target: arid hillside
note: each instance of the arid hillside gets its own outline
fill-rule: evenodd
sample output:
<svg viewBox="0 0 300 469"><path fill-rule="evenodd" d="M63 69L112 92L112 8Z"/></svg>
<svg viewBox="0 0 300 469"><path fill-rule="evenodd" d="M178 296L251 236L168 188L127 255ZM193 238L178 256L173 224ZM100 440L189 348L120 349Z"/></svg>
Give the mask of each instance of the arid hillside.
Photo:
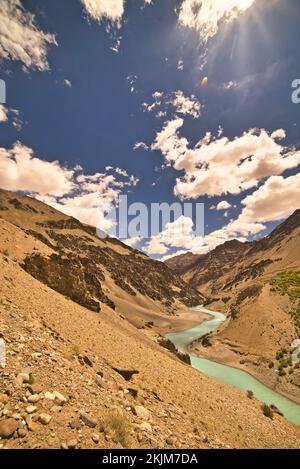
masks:
<svg viewBox="0 0 300 469"><path fill-rule="evenodd" d="M156 318L159 325L161 313L172 315L182 308L194 306L202 302L203 298L196 290L185 283L181 278L162 263L158 262L112 238L99 239L95 228L82 224L75 219L67 216L36 200L0 190L0 215L3 222L8 222L18 228L24 239L20 243L4 246L18 261L22 268L34 277L55 290L92 311L99 312L104 304L124 315L135 324L141 326L146 322L149 311L151 311L151 321Z"/></svg>
<svg viewBox="0 0 300 469"><path fill-rule="evenodd" d="M300 447L300 428L291 424L275 413L272 419L263 414L261 404L238 390L202 375L158 343L159 335L152 323L146 324L150 317L167 328L180 323L184 317L183 304L191 304L198 299L188 287L164 266L155 269L156 263L116 241L101 241L95 238L90 229L36 201L1 191L0 246L0 336L6 347L6 361L0 367L0 448L121 448L125 447L176 448L258 448ZM164 292L170 280L169 292ZM134 312L130 315L130 304Z"/></svg>
<svg viewBox="0 0 300 469"><path fill-rule="evenodd" d="M185 257L170 259L167 264L182 276L191 286L199 289L207 298L206 303L212 309L227 313L228 319L221 329L210 338L211 346L205 349L198 344L196 349L202 354L209 355L225 362L240 366L249 370L274 388L292 395L295 399L300 400L300 370L296 363L291 363L291 356L293 352L293 342L300 334L300 312L299 308L300 294L300 210L298 210L266 237L256 241L244 243L235 240L224 243L209 253L192 259L190 265ZM180 259L183 259L184 270L180 270Z"/></svg>

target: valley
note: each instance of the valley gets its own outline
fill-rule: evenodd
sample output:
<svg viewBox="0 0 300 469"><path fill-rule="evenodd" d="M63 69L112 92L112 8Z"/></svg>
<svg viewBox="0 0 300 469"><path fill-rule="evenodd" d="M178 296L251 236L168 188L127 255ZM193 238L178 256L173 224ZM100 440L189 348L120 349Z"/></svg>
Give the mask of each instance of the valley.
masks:
<svg viewBox="0 0 300 469"><path fill-rule="evenodd" d="M92 229L34 199L5 191L0 191L0 287L0 332L6 347L6 362L0 366L0 448L253 448L299 448L300 428L276 413L270 417L265 415L260 401L248 397L246 393L192 368L185 353L173 349L163 336L167 333L189 329L199 324L199 313L190 309L205 301L205 297L162 263L153 260L115 240L99 240L94 235Z"/></svg>

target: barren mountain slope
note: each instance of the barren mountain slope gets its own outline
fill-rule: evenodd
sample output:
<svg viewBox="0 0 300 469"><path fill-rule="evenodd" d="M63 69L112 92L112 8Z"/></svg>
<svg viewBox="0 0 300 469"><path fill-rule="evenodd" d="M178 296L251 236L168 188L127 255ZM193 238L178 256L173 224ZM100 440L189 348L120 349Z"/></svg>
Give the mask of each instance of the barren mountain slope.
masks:
<svg viewBox="0 0 300 469"><path fill-rule="evenodd" d="M297 273L300 269L300 210L298 210L268 236L258 241L243 243L236 241L229 241L202 257L190 267L186 266L183 278L210 298L207 302L211 308L225 312L228 316L228 320L210 340L213 346L206 349L196 347L203 353L232 364L248 368L266 382L279 390L289 393L300 401L300 369L285 364L284 360L290 361L293 340L300 334L299 304L300 292ZM277 359L282 349L286 349L285 356ZM284 370L280 371L284 363Z"/></svg>
<svg viewBox="0 0 300 469"><path fill-rule="evenodd" d="M0 191L0 217L21 229L26 241L26 250L18 250L18 245L9 247L11 255L16 257L24 269L39 280L85 307L97 312L106 304L124 315L135 324L141 326L149 320L160 323L162 314L174 315L178 310L201 303L203 298L194 288L190 287L162 263L156 261L112 238L101 239L97 237L95 228L84 225L75 219L67 216L34 199Z"/></svg>
<svg viewBox="0 0 300 469"><path fill-rule="evenodd" d="M0 447L54 447L125 447L300 447L300 428L293 426L276 414L272 420L263 415L260 403L249 399L242 393L205 376L180 361L172 354L157 345L151 331L138 329L125 320L105 303L101 305L100 314L87 309L45 285L25 271L20 265L21 259L33 250L44 255L51 255L52 249L14 224L2 219L0 234L0 331L6 344L7 362L0 375L0 430L14 431L12 438L0 439Z"/></svg>

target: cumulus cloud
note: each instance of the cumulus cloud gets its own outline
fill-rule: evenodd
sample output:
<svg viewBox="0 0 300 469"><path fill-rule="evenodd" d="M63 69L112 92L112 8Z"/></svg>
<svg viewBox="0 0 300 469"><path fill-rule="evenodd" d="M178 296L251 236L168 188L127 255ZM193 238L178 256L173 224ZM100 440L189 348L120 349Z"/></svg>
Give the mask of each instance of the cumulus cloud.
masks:
<svg viewBox="0 0 300 469"><path fill-rule="evenodd" d="M200 117L201 105L193 94L189 97L184 96L183 92L179 90L174 93L172 98L169 102L175 109L177 114L190 115L195 118L196 118Z"/></svg>
<svg viewBox="0 0 300 469"><path fill-rule="evenodd" d="M231 22L252 6L255 0L183 0L179 13L179 23L183 26L195 29L198 33L201 40L205 43L211 38L217 34L221 21Z"/></svg>
<svg viewBox="0 0 300 469"><path fill-rule="evenodd" d="M49 65L47 59L48 46L51 44L57 44L54 35L41 31L36 24L34 15L26 11L19 0L6 0L0 2L0 59L9 59L23 62L25 68L35 68L41 71L49 70Z"/></svg>
<svg viewBox="0 0 300 469"><path fill-rule="evenodd" d="M266 182L250 195L242 200L244 207L235 224L244 223L248 223L259 224L267 222L280 220L287 217L293 212L300 207L299 199L300 183L300 173L296 174L296 175L285 178L281 176L271 176Z"/></svg>
<svg viewBox="0 0 300 469"><path fill-rule="evenodd" d="M110 228L111 222L104 217L104 212L110 210L122 191L137 184L138 179L119 168L107 167L104 173L97 173L90 175L84 174L80 166L70 169L63 166L57 161L51 162L45 161L34 155L34 151L18 142L10 149L0 148L0 187L13 191L22 191L33 196L59 210L80 220L85 223L97 226L104 230Z"/></svg>
<svg viewBox="0 0 300 469"><path fill-rule="evenodd" d="M51 194L57 196L61 196L70 191L73 186L72 181L73 172L64 168L56 161L51 163L40 159L34 156L33 150L25 146L20 143L16 143L11 149L0 148L0 184L2 188L14 191L20 190L25 191L35 192L43 194Z"/></svg>
<svg viewBox="0 0 300 469"><path fill-rule="evenodd" d="M148 112L157 111L156 117L164 117L169 109L170 107L174 110L176 114L187 115L191 115L194 119L200 117L202 106L194 95L189 96L185 96L181 90L179 90L169 94L164 94L163 92L157 91L152 94L153 101L150 105L146 102L142 103L143 110Z"/></svg>
<svg viewBox="0 0 300 469"><path fill-rule="evenodd" d="M220 202L219 202L216 207L216 210L226 210L230 208L231 208L231 204L229 203L225 200L224 200Z"/></svg>
<svg viewBox="0 0 300 469"><path fill-rule="evenodd" d="M176 195L182 198L197 198L202 195L214 196L226 194L238 194L257 185L259 181L272 175L281 175L285 170L297 167L300 163L300 152L282 145L277 141L285 138L285 132L282 128L270 134L265 129L251 129L242 135L231 140L219 134L215 138L209 132L191 149L188 140L180 136L179 131L183 124L183 119L177 118L166 123L161 131L157 134L154 142L151 147L152 150L159 150L163 155L168 165L172 165L178 171L184 171L184 176L176 180L174 191Z"/></svg>
<svg viewBox="0 0 300 469"><path fill-rule="evenodd" d="M165 229L157 235L153 236L146 246L145 251L149 254L166 254L171 247L190 249L196 249L203 245L203 238L194 234L193 227L194 224L191 218L183 215L172 222L167 223Z"/></svg>
<svg viewBox="0 0 300 469"><path fill-rule="evenodd" d="M176 253L176 255L185 253L186 252L191 252L199 254L204 254L227 241L233 239L238 239L241 241L246 241L246 237L238 233L228 225L207 235L202 236L196 235L193 229L193 221L190 217L182 216L173 222L168 223L163 231L157 235L153 236L144 249L149 255L166 255L160 260L164 260L175 255L174 253L170 254L170 249L176 248L180 249Z"/></svg>
<svg viewBox="0 0 300 469"><path fill-rule="evenodd" d="M124 6L125 0L81 0L81 4L82 3L87 13L92 19L96 21L100 21L104 19L108 20L118 25L120 25L124 12Z"/></svg>
<svg viewBox="0 0 300 469"><path fill-rule="evenodd" d="M4 105L0 104L0 123L2 122L6 122L8 119L8 110Z"/></svg>
<svg viewBox="0 0 300 469"><path fill-rule="evenodd" d="M124 240L121 241L125 244L131 247L135 246L135 245L141 241L141 238L139 236L128 238Z"/></svg>

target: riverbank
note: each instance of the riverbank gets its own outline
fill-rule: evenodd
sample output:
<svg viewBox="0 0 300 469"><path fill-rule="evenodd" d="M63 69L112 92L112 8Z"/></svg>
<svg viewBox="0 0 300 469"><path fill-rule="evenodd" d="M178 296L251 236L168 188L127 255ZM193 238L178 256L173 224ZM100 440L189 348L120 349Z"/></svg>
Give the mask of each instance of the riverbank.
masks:
<svg viewBox="0 0 300 469"><path fill-rule="evenodd" d="M162 320L156 329L161 335L165 335L169 333L176 333L184 331L195 327L201 324L205 321L211 319L209 314L196 311L189 309L183 309L179 310L175 316L171 316L164 318L164 322Z"/></svg>
<svg viewBox="0 0 300 469"><path fill-rule="evenodd" d="M273 390L251 374L246 370L220 363L220 360L216 361L209 360L206 358L201 358L192 353L190 356L192 366L203 373L220 381L237 388L246 393L247 390L251 390L256 398L260 401L269 404L273 404L283 412L285 418L300 426L300 406L292 399L287 398L283 394ZM191 343L207 334L219 328L226 318L222 313L207 310L199 306L197 311L207 313L211 316L210 320L204 320L200 325L184 331L176 333L169 333L165 336L173 342L176 347L182 351L188 351Z"/></svg>
<svg viewBox="0 0 300 469"><path fill-rule="evenodd" d="M266 368L261 367L261 372L252 367L240 362L241 358L241 354L237 357L236 352L232 351L227 344L220 343L215 343L210 347L204 347L196 340L190 344L187 350L189 354L193 354L198 357L202 358L234 368L245 372L273 391L296 403L296 404L300 405L300 397L296 396L292 393L286 390L282 389L282 383L278 383L278 375L274 376L274 372L265 367ZM243 360L251 362L253 360L263 358L259 356L254 356L250 354L248 356L243 355Z"/></svg>

